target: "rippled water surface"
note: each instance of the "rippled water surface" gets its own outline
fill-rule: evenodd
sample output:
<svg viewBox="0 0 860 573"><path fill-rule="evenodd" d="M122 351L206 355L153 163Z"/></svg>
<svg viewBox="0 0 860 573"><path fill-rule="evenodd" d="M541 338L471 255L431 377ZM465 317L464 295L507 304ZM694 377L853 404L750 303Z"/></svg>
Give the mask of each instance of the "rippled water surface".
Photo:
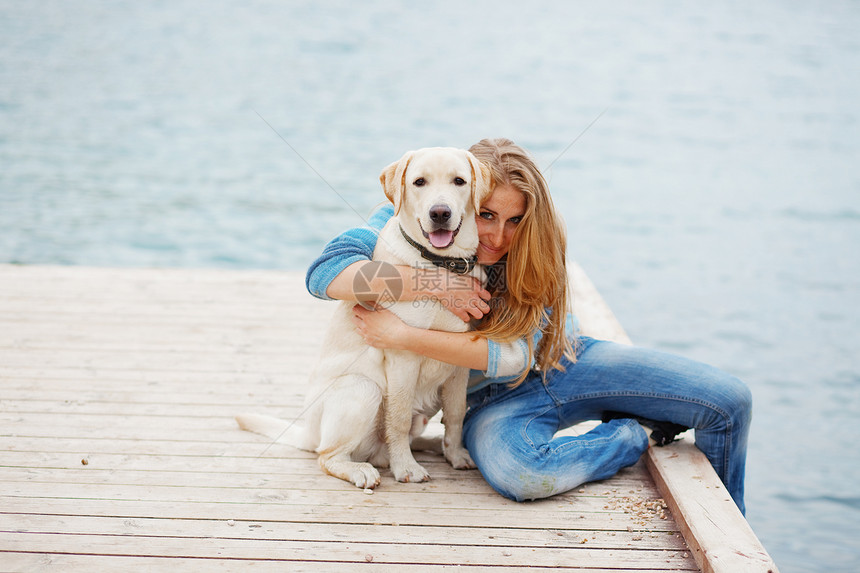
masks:
<svg viewBox="0 0 860 573"><path fill-rule="evenodd" d="M407 149L435 145L467 146L485 136L508 136L532 151L545 171L569 227L571 251L587 270L636 342L713 363L747 380L756 400L748 468L748 518L783 572L860 571L860 455L857 447L860 393L857 352L860 327L860 39L860 5L855 2L722 2L711 5L663 1L598 3L442 2L431 5L390 2L19 2L6 0L0 11L0 263L303 269L328 239L383 200L377 174Z"/></svg>

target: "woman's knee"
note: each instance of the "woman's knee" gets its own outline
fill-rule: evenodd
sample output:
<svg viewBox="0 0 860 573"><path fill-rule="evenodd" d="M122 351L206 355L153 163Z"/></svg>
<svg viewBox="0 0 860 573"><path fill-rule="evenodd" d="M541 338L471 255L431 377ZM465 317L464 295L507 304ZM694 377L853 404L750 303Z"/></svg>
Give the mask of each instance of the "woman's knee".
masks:
<svg viewBox="0 0 860 573"><path fill-rule="evenodd" d="M725 375L722 381L720 393L722 398L721 406L729 416L734 425L746 426L750 424L752 413L752 394L749 388L742 380L730 375Z"/></svg>
<svg viewBox="0 0 860 573"><path fill-rule="evenodd" d="M494 432L488 435L470 432L467 444L473 459L487 482L492 488L505 497L518 501L541 499L569 490L587 482L612 476L620 469L636 462L647 447L647 437L639 425L631 420L615 420L581 436L561 438L550 443L536 444L524 439L515 439L510 435Z"/></svg>
<svg viewBox="0 0 860 573"><path fill-rule="evenodd" d="M739 379L724 372L716 371L706 385L700 387L702 391L691 395L696 397L696 402L705 407L693 421L693 426L700 430L721 430L748 427L751 421L752 405L752 395L746 384Z"/></svg>
<svg viewBox="0 0 860 573"><path fill-rule="evenodd" d="M545 465L546 458L539 451L527 444L515 439L510 422L502 417L482 416L481 419L468 420L464 429L464 442L483 477L492 488L505 497L518 501L546 497L554 493L555 478L540 469Z"/></svg>
<svg viewBox="0 0 860 573"><path fill-rule="evenodd" d="M512 455L498 456L489 464L482 464L478 461L478 467L485 479L492 488L505 497L520 502L528 500L543 499L570 488L560 483L557 471L545 469L546 456L542 456L538 451L529 452L525 451ZM577 479L571 474L575 472L577 468L570 468L564 478L567 483Z"/></svg>

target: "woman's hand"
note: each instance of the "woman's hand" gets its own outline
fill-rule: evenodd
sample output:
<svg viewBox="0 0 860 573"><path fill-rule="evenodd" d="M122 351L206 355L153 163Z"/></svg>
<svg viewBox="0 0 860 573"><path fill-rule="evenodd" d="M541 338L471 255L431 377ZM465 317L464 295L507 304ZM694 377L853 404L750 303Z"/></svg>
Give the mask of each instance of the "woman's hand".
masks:
<svg viewBox="0 0 860 573"><path fill-rule="evenodd" d="M353 310L353 322L357 331L368 345L380 349L405 349L405 344L411 327L405 323L393 313L384 309L368 310L360 305L354 305Z"/></svg>
<svg viewBox="0 0 860 573"><path fill-rule="evenodd" d="M491 297L490 293L484 288L479 280L473 277L456 274L442 269L415 271L422 274L416 274L416 286L422 287L425 292L431 297L438 300L448 310L466 322L481 318L490 311L489 301Z"/></svg>

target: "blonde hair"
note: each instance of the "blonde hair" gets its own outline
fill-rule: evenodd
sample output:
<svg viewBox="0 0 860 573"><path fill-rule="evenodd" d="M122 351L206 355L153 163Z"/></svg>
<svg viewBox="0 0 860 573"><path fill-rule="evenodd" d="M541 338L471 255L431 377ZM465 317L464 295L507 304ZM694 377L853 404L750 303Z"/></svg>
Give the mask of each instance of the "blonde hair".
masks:
<svg viewBox="0 0 860 573"><path fill-rule="evenodd" d="M483 139L468 150L490 169L493 188L502 185L511 185L526 196L526 212L516 228L506 258L498 263L499 279L488 287L494 298L493 310L485 316L478 329L482 336L506 342L525 337L529 346L529 365L533 360L544 375L552 368L563 369L560 361L563 355L575 361L575 353L565 330L569 300L568 276L566 265L566 236L565 225L556 211L547 184L535 162L526 151L507 138ZM541 329L543 334L537 348L533 348L532 336L537 329ZM526 378L527 371L517 380L516 386Z"/></svg>

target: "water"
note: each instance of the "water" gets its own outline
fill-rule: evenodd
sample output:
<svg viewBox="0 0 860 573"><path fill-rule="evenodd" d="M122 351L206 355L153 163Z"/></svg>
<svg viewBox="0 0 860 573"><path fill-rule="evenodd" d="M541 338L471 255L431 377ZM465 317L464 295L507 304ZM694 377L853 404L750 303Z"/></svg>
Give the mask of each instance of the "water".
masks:
<svg viewBox="0 0 860 573"><path fill-rule="evenodd" d="M860 369L856 359L860 312L860 131L860 4L849 2L723 2L707 6L670 2L546 2L527 9L521 2L438 3L433 7L387 2L145 2L0 2L0 263L303 269L328 239L383 199L377 175L407 149L435 145L467 146L485 136L508 136L531 150L544 168L570 229L571 251L587 270L636 342L708 361L744 378L755 393L755 416L748 466L748 519L784 573L860 570L860 455L856 446L860 413ZM597 122L565 150L597 116Z"/></svg>

